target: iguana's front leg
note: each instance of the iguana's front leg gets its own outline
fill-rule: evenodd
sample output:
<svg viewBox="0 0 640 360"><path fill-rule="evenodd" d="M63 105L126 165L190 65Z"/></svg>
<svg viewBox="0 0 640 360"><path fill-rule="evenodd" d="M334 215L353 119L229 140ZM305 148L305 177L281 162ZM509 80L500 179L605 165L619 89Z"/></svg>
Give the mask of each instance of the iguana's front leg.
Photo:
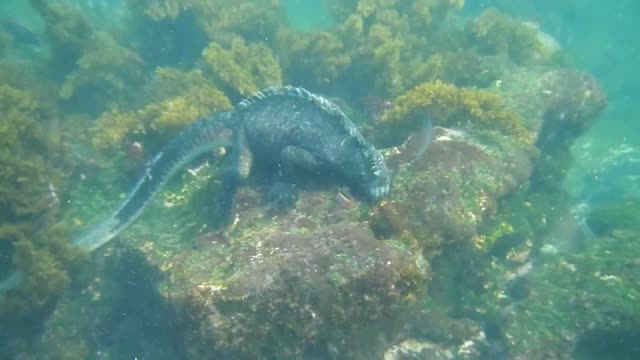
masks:
<svg viewBox="0 0 640 360"><path fill-rule="evenodd" d="M216 200L224 216L228 217L230 215L234 196L238 187L249 175L252 165L253 157L248 146L244 130L241 127L234 135L233 145L230 148L230 153L223 164L222 179L222 189Z"/></svg>
<svg viewBox="0 0 640 360"><path fill-rule="evenodd" d="M273 184L266 194L266 201L273 210L280 211L293 207L298 197L298 190L294 181L297 175L302 171L306 173L316 172L319 167L319 163L311 153L298 147L292 146L288 146L281 152L278 162L276 176Z"/></svg>

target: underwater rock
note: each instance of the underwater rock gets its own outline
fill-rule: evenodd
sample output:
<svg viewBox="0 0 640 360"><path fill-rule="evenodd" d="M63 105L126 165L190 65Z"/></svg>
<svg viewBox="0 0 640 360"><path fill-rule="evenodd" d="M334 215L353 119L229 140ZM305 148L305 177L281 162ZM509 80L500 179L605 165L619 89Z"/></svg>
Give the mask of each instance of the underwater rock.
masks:
<svg viewBox="0 0 640 360"><path fill-rule="evenodd" d="M425 83L417 86L394 100L390 110L385 114L384 120L390 123L406 124L428 116L438 125L449 127L465 128L474 127L489 130L497 129L505 135L512 137L524 144L532 143L532 137L524 126L524 121L520 117L518 113L507 107L502 97L492 91L462 88L437 80L432 83Z"/></svg>
<svg viewBox="0 0 640 360"><path fill-rule="evenodd" d="M537 145L544 152L548 148L561 144L570 144L592 126L597 116L606 106L607 102L606 95L596 79L590 74L572 69L564 69L547 71L538 69L520 69L515 71L511 71L495 84L495 89L500 92L507 101L509 107L518 111L522 116L528 129L537 135Z"/></svg>
<svg viewBox="0 0 640 360"><path fill-rule="evenodd" d="M294 210L275 214L261 203L261 192L252 187L243 187L237 192L232 223L221 230L202 228L188 201L163 208L161 198L149 210L148 216L121 235L123 246L106 247L104 254L94 253L90 269L77 289L59 303L40 340L41 351L61 351L67 344L75 344L79 353L100 354L114 358L131 358L142 354L158 359L190 358L197 359L250 359L263 358L286 359L381 359L389 338L405 325L407 317L417 307L421 306L430 275L429 265L418 251L413 251L397 240L376 240L367 223L359 220L363 210L328 191L302 191ZM167 194L166 198L199 193L190 180L185 185ZM200 241L189 242L194 227L200 234ZM130 335L145 329L146 339ZM91 312L92 316L78 320L78 313ZM204 175L187 172L184 176L196 179ZM63 330L66 326L80 329L72 334Z"/></svg>
<svg viewBox="0 0 640 360"><path fill-rule="evenodd" d="M482 135L451 129L435 128L433 142L423 156L407 164L406 154L397 148L388 151L387 156L390 167L397 170L397 175L392 193L392 199L398 203L400 208L393 211L380 210L376 219L385 222L394 230L401 224L407 227L401 231L395 231L397 235L405 231L415 236L426 249L436 249L445 243L469 241L475 234L484 217L496 211L496 200L512 191L520 184L525 181L531 172L532 160L528 151L520 147L515 140L491 133ZM399 223L392 214L405 214L406 218Z"/></svg>
<svg viewBox="0 0 640 360"><path fill-rule="evenodd" d="M586 73L575 70L566 69L550 71L542 75L538 83L544 114L544 123L538 138L539 147L552 146L556 143L570 143L590 128L599 113L606 107L607 101L605 93L595 78Z"/></svg>
<svg viewBox="0 0 640 360"><path fill-rule="evenodd" d="M615 237L616 234L632 232L635 233L640 233L640 225L637 220L640 219L640 199L629 200L615 204L593 208L587 215L586 222L595 235L600 236L611 235Z"/></svg>
<svg viewBox="0 0 640 360"><path fill-rule="evenodd" d="M592 126L597 117L604 109L607 103L606 95L596 79L590 74L572 69L546 70L542 69L521 69L510 73L495 83L495 89L503 95L509 107L516 110L520 113L525 125L535 135L535 144L540 153L535 164L531 182L535 188L551 192L560 191L561 184L573 162L570 148L573 143Z"/></svg>
<svg viewBox="0 0 640 360"><path fill-rule="evenodd" d="M466 32L469 39L469 46L478 48L481 53L488 54L498 54L505 55L514 62L519 64L536 63L547 63L552 61L559 51L557 41L541 30L537 24L518 20L507 15L494 8L489 8L466 26Z"/></svg>
<svg viewBox="0 0 640 360"><path fill-rule="evenodd" d="M413 313L403 330L398 335L398 340L386 351L384 359L422 359L426 360L437 359L504 359L504 350L496 342L490 329L477 321L467 318L454 318L441 307L431 305Z"/></svg>
<svg viewBox="0 0 640 360"><path fill-rule="evenodd" d="M390 329L401 325L403 317L424 290L428 267L421 257L388 243L378 241L364 223L342 223L311 231L298 230L251 236L255 241L248 243L233 257L241 262L235 264L233 274L224 282L200 281L188 278L179 281L187 281L190 287L185 298L180 300L187 324L191 329L186 338L189 355L194 358L220 358L251 359L267 356L278 358L295 358L314 355L329 359L331 352L339 354L339 358L347 359L365 355L369 358L378 358L383 350L371 345L370 339L383 337Z"/></svg>
<svg viewBox="0 0 640 360"><path fill-rule="evenodd" d="M529 274L530 293L527 298L503 310L505 336L513 359L559 359L570 358L593 359L607 358L628 359L637 358L637 341L640 322L637 299L640 294L637 278L640 274L639 258L640 254L637 244L638 232L634 231L628 239L603 237L594 240L584 252L572 254L568 253L550 257L536 263Z"/></svg>

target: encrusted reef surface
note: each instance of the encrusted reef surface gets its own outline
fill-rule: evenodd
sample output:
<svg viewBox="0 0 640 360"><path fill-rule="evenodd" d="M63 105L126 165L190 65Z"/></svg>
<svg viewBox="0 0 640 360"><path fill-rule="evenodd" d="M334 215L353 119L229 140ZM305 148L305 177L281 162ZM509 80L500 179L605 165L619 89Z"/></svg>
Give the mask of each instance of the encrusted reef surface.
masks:
<svg viewBox="0 0 640 360"><path fill-rule="evenodd" d="M457 18L463 0L388 0L328 1L334 29L302 33L289 26L277 1L150 0L125 2L130 22L118 31L96 30L82 13L61 4L32 0L33 7L45 22L43 40L52 48L35 59L38 77L21 76L15 65L0 65L5 84L0 90L2 189L15 188L21 193L0 191L3 214L0 230L3 275L16 266L27 279L16 289L0 293L0 357L23 359L502 359L559 358L590 353L593 338L601 335L613 341L622 333L638 334L637 297L637 226L631 220L639 208L636 200L590 212L583 222L574 219L562 183L572 162L570 146L589 128L606 105L606 97L593 76L569 67L560 50L547 42L540 30L492 9L475 18ZM149 161L176 132L206 114L230 109L234 103L264 86L299 83L336 101L371 141L381 148L394 175L391 196L376 204L360 203L343 189L309 182L297 185L302 189L293 209L275 211L262 201L267 179L253 178L238 191L228 224L224 221L215 197L222 190L220 168L226 153L220 149L196 161L166 186L139 220L106 247L84 257L65 244L68 237L115 206ZM427 117L435 125L430 145L419 134ZM0 54L12 53L15 41L3 41ZM581 236L584 222L592 228L595 239Z"/></svg>
<svg viewBox="0 0 640 360"><path fill-rule="evenodd" d="M184 300L186 327L190 330L186 338L188 352L193 358L226 357L249 359L264 356L275 358L317 357L326 358L337 355L347 358L379 357L383 344L370 344L370 339L392 334L401 324L423 294L428 274L428 265L421 256L395 243L380 243L364 223L341 223L310 231L295 228L293 232L277 231L271 235L255 234L260 240L252 246L232 253L248 260L243 264L236 264L235 273L224 282L206 281L194 283Z"/></svg>

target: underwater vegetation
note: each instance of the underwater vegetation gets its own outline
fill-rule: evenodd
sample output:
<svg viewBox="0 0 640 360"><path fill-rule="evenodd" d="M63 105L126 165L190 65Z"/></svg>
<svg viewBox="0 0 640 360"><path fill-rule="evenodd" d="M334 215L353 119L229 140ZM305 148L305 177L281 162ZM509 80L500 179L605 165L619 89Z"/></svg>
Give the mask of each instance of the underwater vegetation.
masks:
<svg viewBox="0 0 640 360"><path fill-rule="evenodd" d="M59 95L62 100L68 103L67 108L80 109L85 108L89 111L102 111L112 104L125 103L136 95L134 90L142 84L144 77L144 64L142 60L135 52L120 45L116 41L111 35L104 33L97 33L91 44L77 60L75 68L64 78Z"/></svg>
<svg viewBox="0 0 640 360"><path fill-rule="evenodd" d="M0 27L0 52L3 83L0 87L0 275L17 268L27 277L18 288L0 294L0 357L45 359L49 356L83 359L98 355L109 358L358 359L409 359L452 355L464 359L498 358L503 355L552 357L570 353L599 331L610 334L637 329L635 275L636 202L592 210L587 221L598 239L583 242L575 253L553 252L570 199L560 185L573 161L569 148L591 127L608 101L592 75L565 66L561 51L535 26L491 8L475 18L462 13L462 0L367 0L327 1L334 27L302 32L290 27L282 2L267 0L124 0L127 17L113 29L94 26L91 17L66 3L32 0L34 11L43 20L43 51L25 63L11 61L17 39ZM238 191L228 224L219 219L222 150L204 155L172 180L139 220L119 236L120 240L86 258L69 246L69 235L119 202L146 165L180 131L205 115L224 111L266 86L288 84L303 86L339 103L367 138L380 145L394 177L390 196L375 204L360 202L339 189L303 185L293 210L275 212L264 204L265 179L251 179ZM426 147L414 133L428 116L434 123L432 142ZM27 318L38 327L7 331ZM379 106L369 113L366 102Z"/></svg>
<svg viewBox="0 0 640 360"><path fill-rule="evenodd" d="M55 109L47 107L45 103L38 103L30 93L8 85L0 85L0 163L2 170L0 174L0 203L2 207L0 219L0 239L3 252L13 254L13 262L6 261L12 257L7 257L3 260L2 269L5 273L14 266L27 275L23 287L19 288L14 298L1 298L0 303L0 317L20 317L48 304L65 289L69 282L66 267L79 255L69 244L63 227L56 226L56 215L61 202L56 191L67 186L59 168L54 167L54 160L61 164L58 144L53 143L55 138L49 135L51 118L57 116Z"/></svg>
<svg viewBox="0 0 640 360"><path fill-rule="evenodd" d="M161 139L167 139L168 135L182 129L194 121L210 113L223 111L231 108L231 104L228 98L209 81L205 78L200 70L193 70L187 73L170 68L158 68L155 73L153 82L148 86L149 96L155 101L135 111L128 112L113 108L109 112L104 112L91 129L93 145L100 150L122 151L126 139L134 141L142 140L151 145Z"/></svg>
<svg viewBox="0 0 640 360"><path fill-rule="evenodd" d="M477 90L461 88L438 81L431 83L422 84L396 98L389 112L385 114L384 120L393 121L428 116L438 125L449 127L458 127L467 125L460 122L464 119L479 127L498 129L506 135L514 138L523 143L531 143L532 139L524 126L523 122L515 111L509 110L499 95L485 90Z"/></svg>
<svg viewBox="0 0 640 360"><path fill-rule="evenodd" d="M75 66L78 60L92 43L92 38L94 31L88 18L78 11L63 4L50 2L43 0L31 0L30 4L37 12L41 17L45 26L45 35L51 46L51 51L49 55L48 64L51 70L50 76L58 80L67 75Z"/></svg>
<svg viewBox="0 0 640 360"><path fill-rule="evenodd" d="M329 32L300 33L292 31L283 30L278 33L276 45L280 63L287 69L286 75L289 81L313 88L322 88L327 87L336 82L342 75L351 62L351 58L345 45L336 34Z"/></svg>
<svg viewBox="0 0 640 360"><path fill-rule="evenodd" d="M281 71L279 65L272 52L265 44L257 43L247 45L241 37L235 37L230 40L229 48L224 48L220 44L212 43L203 51L204 70L211 74L215 82L232 94L234 99L250 96L259 90L274 85L281 85Z"/></svg>
<svg viewBox="0 0 640 360"><path fill-rule="evenodd" d="M496 55L505 55L517 63L527 63L548 61L557 49L550 44L545 44L536 27L529 23L522 22L502 13L496 9L491 8L486 10L478 17L468 24L466 31L471 40L480 53Z"/></svg>

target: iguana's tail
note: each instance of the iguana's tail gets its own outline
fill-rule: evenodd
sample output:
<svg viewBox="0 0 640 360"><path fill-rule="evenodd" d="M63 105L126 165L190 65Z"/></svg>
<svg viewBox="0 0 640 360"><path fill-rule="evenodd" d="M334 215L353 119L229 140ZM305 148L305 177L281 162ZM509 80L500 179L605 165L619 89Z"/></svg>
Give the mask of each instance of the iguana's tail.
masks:
<svg viewBox="0 0 640 360"><path fill-rule="evenodd" d="M147 168L146 172L133 188L124 202L109 218L92 229L84 236L74 239L72 243L89 252L93 251L106 243L113 238L139 217L144 209L159 190L172 176L178 170L196 157L208 151L219 147L232 145L232 130L228 121L233 113L227 112L199 120L172 140L152 161Z"/></svg>
<svg viewBox="0 0 640 360"><path fill-rule="evenodd" d="M165 147L153 160L148 166L144 175L135 185L125 200L120 206L109 218L92 228L84 235L73 240L72 243L90 253L112 239L138 218L154 196L161 188L179 169L199 155L216 148L231 145L233 136L232 126L233 112L224 112L199 120L182 132ZM0 294L17 286L21 282L22 274L15 273L0 282Z"/></svg>

